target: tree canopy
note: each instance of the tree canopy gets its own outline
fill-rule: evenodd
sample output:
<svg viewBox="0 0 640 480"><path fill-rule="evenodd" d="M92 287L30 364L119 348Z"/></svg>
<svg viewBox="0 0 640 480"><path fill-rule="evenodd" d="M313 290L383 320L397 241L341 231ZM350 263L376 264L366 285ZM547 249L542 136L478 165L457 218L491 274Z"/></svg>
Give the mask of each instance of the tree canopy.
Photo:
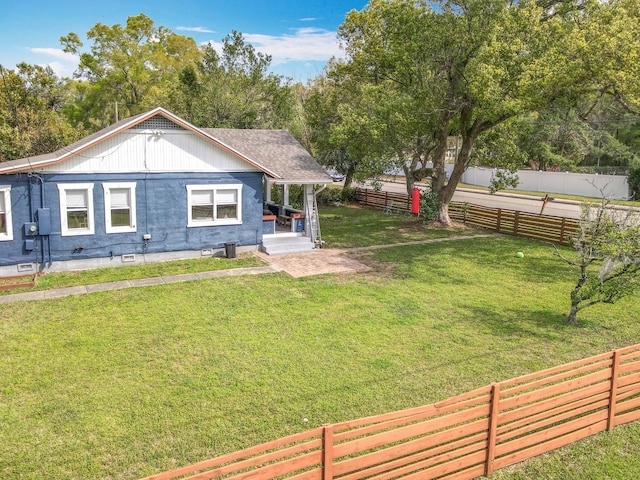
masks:
<svg viewBox="0 0 640 480"><path fill-rule="evenodd" d="M221 51L216 51L211 45L197 46L192 38L176 34L166 27L158 26L145 14L128 17L125 24L106 25L98 22L86 34L86 48L79 34L72 32L60 38L65 51L79 55L79 64L73 78L57 78L51 69L21 62L13 71L0 66L0 161L51 152L120 119L160 106L171 110L197 126L239 128L288 128L292 123L294 107L293 88L286 79L269 72L271 57L258 52L239 32L233 31L223 39Z"/></svg>
<svg viewBox="0 0 640 480"><path fill-rule="evenodd" d="M433 162L433 187L441 203L440 222L449 224L448 205L464 171L469 165L474 147L480 136L513 118L591 95L610 94L631 110L638 105L638 85L631 80L639 62L630 69L627 64L638 58L640 47L638 32L638 3L633 0L614 0L607 2L592 0L568 0L553 2L490 0L443 0L435 2L407 0L371 0L363 10L350 12L338 32L346 53L346 60L332 64L327 75L338 88L349 90L360 101L345 109L336 108L336 125L348 126L354 115L359 119L360 135L367 139L368 151L396 162L419 156L421 167L427 159ZM460 137L461 143L450 178L446 178L444 164L449 139L452 135ZM380 118L384 118L384 129L379 126Z"/></svg>
<svg viewBox="0 0 640 480"><path fill-rule="evenodd" d="M0 161L47 153L54 151L80 138L84 133L82 129L75 129L59 114L68 99L68 91L62 81L56 77L50 68L20 63L15 70L8 70L0 65Z"/></svg>

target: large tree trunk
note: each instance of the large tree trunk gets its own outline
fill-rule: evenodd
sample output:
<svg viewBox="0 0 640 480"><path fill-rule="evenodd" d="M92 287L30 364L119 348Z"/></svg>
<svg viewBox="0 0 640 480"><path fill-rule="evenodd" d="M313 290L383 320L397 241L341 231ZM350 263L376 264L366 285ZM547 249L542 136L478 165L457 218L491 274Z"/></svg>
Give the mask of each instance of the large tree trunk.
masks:
<svg viewBox="0 0 640 480"><path fill-rule="evenodd" d="M436 144L433 157L433 166L432 183L431 187L432 191L437 193L440 204L440 209L438 217L438 221L445 226L450 226L451 222L448 212L448 206L450 199L446 198L445 186L446 182L445 159L447 147L448 131L448 119L446 119L445 126L437 133Z"/></svg>
<svg viewBox="0 0 640 480"><path fill-rule="evenodd" d="M438 199L440 203L440 211L438 219L443 226L451 226L452 224L448 211L450 203L463 174L468 166L473 145L479 134L473 128L471 133L463 136L462 146L455 160L454 167L446 185L442 181L442 185L438 191ZM442 163L442 168L444 173L444 157Z"/></svg>
<svg viewBox="0 0 640 480"><path fill-rule="evenodd" d="M407 195L411 196L413 189L415 185L415 180L414 178L412 169L408 167L405 165L403 165L403 169L405 176Z"/></svg>
<svg viewBox="0 0 640 480"><path fill-rule="evenodd" d="M350 166L347 170L345 177L343 189L350 187L353 181L355 170L355 168L351 167Z"/></svg>

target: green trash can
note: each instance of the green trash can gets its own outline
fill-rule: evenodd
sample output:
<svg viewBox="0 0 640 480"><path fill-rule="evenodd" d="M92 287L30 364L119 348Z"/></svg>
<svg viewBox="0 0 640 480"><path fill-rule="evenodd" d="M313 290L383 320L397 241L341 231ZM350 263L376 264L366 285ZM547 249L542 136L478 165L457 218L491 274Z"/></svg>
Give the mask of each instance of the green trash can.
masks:
<svg viewBox="0 0 640 480"><path fill-rule="evenodd" d="M223 245L225 245L225 251L226 257L231 259L236 258L236 242L227 242Z"/></svg>

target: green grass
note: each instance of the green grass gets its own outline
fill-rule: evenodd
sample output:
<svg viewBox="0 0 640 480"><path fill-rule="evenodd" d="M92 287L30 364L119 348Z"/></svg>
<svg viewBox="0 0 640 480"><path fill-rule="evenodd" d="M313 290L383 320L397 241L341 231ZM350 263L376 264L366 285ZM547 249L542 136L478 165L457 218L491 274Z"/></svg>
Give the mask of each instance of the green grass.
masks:
<svg viewBox="0 0 640 480"><path fill-rule="evenodd" d="M0 304L0 477L10 479L139 478L316 426L433 402L471 389L630 344L640 339L640 294L614 305L585 310L578 329L564 324L573 277L567 266L554 259L551 246L510 237L494 237L376 250L357 256L372 267L371 273L293 279L282 273L245 277L237 277L114 291L38 302ZM571 446L577 450L550 454L544 464L530 463L501 473L499 478L628 478L610 472L638 471L639 431L633 426ZM338 223L322 230L328 243L349 243L347 237L379 235L365 220L350 233ZM394 235L390 232L376 239L352 238L352 244L376 243L380 239L412 238L417 232ZM327 212L321 215L350 216L352 208ZM393 220L378 213L382 226ZM573 477L561 474L571 464ZM525 259L515 258L516 251L525 252ZM593 466L583 459L597 459Z"/></svg>
<svg viewBox="0 0 640 480"><path fill-rule="evenodd" d="M320 212L320 222L322 230L322 236L328 248L348 248L401 243L434 238L445 238L458 235L471 235L479 233L477 230L461 227L446 229L424 224L422 219L404 215L384 214L380 210L362 207L356 204L345 207L321 207Z"/></svg>
<svg viewBox="0 0 640 480"><path fill-rule="evenodd" d="M636 423L619 426L611 433L603 433L548 453L520 464L509 467L495 473L492 479L499 480L560 479L564 480L607 479L635 479L640 478L640 424Z"/></svg>
<svg viewBox="0 0 640 480"><path fill-rule="evenodd" d="M378 210L351 205L347 207L322 207L320 213L323 237L327 239L327 248L347 248L414 241L431 238L441 238L456 235L472 235L478 231L466 228L443 229L425 225L422 220L400 215L384 215ZM102 268L83 271L47 273L39 276L36 286L0 291L0 295L5 295L29 291L50 289L162 276L217 270L260 266L264 263L255 256L241 254L235 259L228 259L220 257L208 257L153 263L120 266L116 268Z"/></svg>
<svg viewBox="0 0 640 480"><path fill-rule="evenodd" d="M39 276L35 287L13 289L0 291L0 295L4 295L37 290L43 290L93 284L181 274L237 268L259 266L264 264L260 259L252 255L241 254L235 259L230 259L218 257L208 257L162 262L120 266L116 268L103 268L81 271L47 273Z"/></svg>

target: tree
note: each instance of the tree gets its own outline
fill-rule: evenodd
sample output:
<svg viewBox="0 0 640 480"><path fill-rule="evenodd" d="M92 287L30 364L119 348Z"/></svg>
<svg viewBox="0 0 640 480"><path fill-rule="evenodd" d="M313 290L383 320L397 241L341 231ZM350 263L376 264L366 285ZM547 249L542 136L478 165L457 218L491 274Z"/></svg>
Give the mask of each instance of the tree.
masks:
<svg viewBox="0 0 640 480"><path fill-rule="evenodd" d="M639 68L632 60L640 51L640 41L632 29L638 24L639 8L635 0L614 0L606 3L593 0L569 0L547 2L543 5L531 0L516 2L504 0L441 0L433 4L424 0L371 0L364 10L350 12L338 33L348 56L343 66L362 83L373 85L395 98L407 96L412 99L413 115L426 125L417 133L435 145L430 156L434 165L432 185L441 203L439 219L443 224L450 224L448 206L456 187L469 164L474 146L480 136L509 119L597 91L609 91L628 105L636 105L638 86L628 78L626 62L634 63L632 69ZM450 178L446 178L444 165L449 135L459 135L461 143ZM604 67L598 60L603 51L623 57L606 60ZM396 129L400 136L407 133Z"/></svg>
<svg viewBox="0 0 640 480"><path fill-rule="evenodd" d="M310 135L313 153L324 165L334 168L345 176L344 187L348 188L353 181L362 181L378 177L387 169L395 165L397 151L385 145L382 139L392 127L391 116L398 110L391 106L390 97L382 94L375 86L357 83L349 74L331 61L330 76L317 78L308 89L304 104L305 117Z"/></svg>
<svg viewBox="0 0 640 480"><path fill-rule="evenodd" d="M587 170L594 173L608 173L614 170L622 173L634 162L633 142L635 137L639 132L631 129L633 118L621 110L610 96L606 95L593 100L583 99L573 106L552 106L543 110L523 115L511 122L504 122L514 125L501 138L507 143L514 142L525 161L521 165L527 165L534 170L557 170L566 171ZM623 127L623 134L619 135Z"/></svg>
<svg viewBox="0 0 640 480"><path fill-rule="evenodd" d="M188 65L181 70L171 97L170 108L178 114L198 126L233 128L286 128L291 120L293 109L292 88L279 76L268 72L272 57L256 51L252 45L245 42L241 33L234 31L223 39L222 52L218 53L210 44L202 47L202 59L194 66Z"/></svg>
<svg viewBox="0 0 640 480"><path fill-rule="evenodd" d="M67 99L67 88L54 74L50 68L20 62L15 70L8 70L0 65L0 161L8 160L47 153L54 151L82 137L83 130L73 128L60 113Z"/></svg>
<svg viewBox="0 0 640 480"><path fill-rule="evenodd" d="M185 66L193 64L200 59L200 52L192 38L178 35L164 27L156 27L152 19L143 14L128 17L125 27L117 23L111 27L98 22L87 33L87 38L93 42L89 52L80 52L83 45L78 35L72 32L60 38L66 52L80 54L79 68L75 75L89 83L89 88L79 84L78 102L85 113L82 123L89 124L97 119L97 127L101 127L111 122L116 116L126 117L165 103L170 85L177 81L178 74Z"/></svg>
<svg viewBox="0 0 640 480"><path fill-rule="evenodd" d="M576 284L570 294L570 311L566 321L572 325L577 325L577 316L580 311L595 304L604 303L612 304L619 299L637 291L640 286L640 217L631 210L620 211L609 208L609 202L605 197L595 209L590 205L583 206L583 211L578 232L572 242L575 252L572 257L566 256L555 246L555 255L579 271Z"/></svg>

